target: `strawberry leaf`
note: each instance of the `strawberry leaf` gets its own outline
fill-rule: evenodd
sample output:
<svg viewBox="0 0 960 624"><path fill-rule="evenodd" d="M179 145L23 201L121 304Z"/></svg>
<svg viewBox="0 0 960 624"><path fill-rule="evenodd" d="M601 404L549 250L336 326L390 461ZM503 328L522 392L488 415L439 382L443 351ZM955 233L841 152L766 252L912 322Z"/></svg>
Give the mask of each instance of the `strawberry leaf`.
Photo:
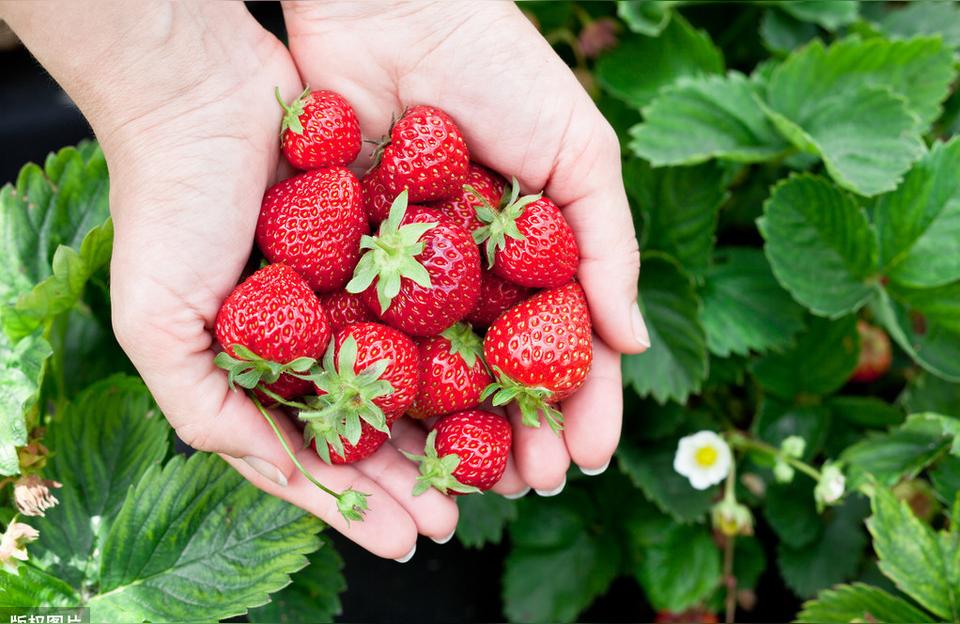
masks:
<svg viewBox="0 0 960 624"><path fill-rule="evenodd" d="M816 599L805 603L796 621L801 623L875 621L880 622L913 622L918 623L935 621L928 615L903 598L894 595L882 589L861 583L855 583L851 585L839 585L820 593Z"/></svg>

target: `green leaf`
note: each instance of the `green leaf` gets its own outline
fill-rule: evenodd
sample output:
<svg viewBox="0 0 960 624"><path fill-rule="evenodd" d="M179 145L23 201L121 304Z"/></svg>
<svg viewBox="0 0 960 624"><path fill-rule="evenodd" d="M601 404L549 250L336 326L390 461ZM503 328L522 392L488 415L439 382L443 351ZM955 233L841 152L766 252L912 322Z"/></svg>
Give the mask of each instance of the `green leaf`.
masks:
<svg viewBox="0 0 960 624"><path fill-rule="evenodd" d="M930 152L917 162L896 190L878 198L874 204L873 213L878 236L881 271L896 284L916 288L943 286L960 279L960 254L945 252L960 239L960 177L956 173L960 168L960 138L946 143L936 142Z"/></svg>
<svg viewBox="0 0 960 624"><path fill-rule="evenodd" d="M651 395L661 404L669 400L684 402L691 393L698 392L707 374L708 357L704 333L699 321L700 303L690 279L675 261L660 253L648 253L643 256L643 275L639 285L639 302L645 318L653 347L643 354L624 356L622 364L624 378L641 397Z"/></svg>
<svg viewBox="0 0 960 624"><path fill-rule="evenodd" d="M785 54L797 48L819 35L819 28L814 24L799 20L782 11L771 8L764 11L760 26L760 33L766 47L774 52Z"/></svg>
<svg viewBox="0 0 960 624"><path fill-rule="evenodd" d="M900 424L905 418L903 412L899 409L882 400L873 397L842 396L838 397L832 397L825 403L835 418L839 418L859 427L864 428L877 428Z"/></svg>
<svg viewBox="0 0 960 624"><path fill-rule="evenodd" d="M706 527L686 525L670 524L654 538L643 544L639 561L634 568L634 575L646 594L648 600L655 610L681 612L710 596L721 579L721 559L720 552Z"/></svg>
<svg viewBox="0 0 960 624"><path fill-rule="evenodd" d="M893 298L923 317L925 323L933 323L944 330L956 335L960 333L960 280L947 285L929 288L912 288L899 286L891 282L886 287L887 293Z"/></svg>
<svg viewBox="0 0 960 624"><path fill-rule="evenodd" d="M960 418L960 384L948 382L928 373L923 373L911 379L901 399L908 412L936 412Z"/></svg>
<svg viewBox="0 0 960 624"><path fill-rule="evenodd" d="M0 475L14 475L20 472L17 447L27 443L27 424L26 415L32 411L36 405L45 369L45 363L51 354L51 349L47 341L37 335L29 336L12 345L6 335L0 332Z"/></svg>
<svg viewBox="0 0 960 624"><path fill-rule="evenodd" d="M936 468L929 473L930 478L935 490L941 501L947 505L951 505L956 499L958 492L960 492L960 458L953 456L947 456L937 464Z"/></svg>
<svg viewBox="0 0 960 624"><path fill-rule="evenodd" d="M823 405L811 404L798 405L783 401L773 396L768 396L763 398L753 425L753 429L758 437L772 445L777 446L789 436L801 436L805 441L804 458L811 459L822 447L830 427L831 414L829 409Z"/></svg>
<svg viewBox="0 0 960 624"><path fill-rule="evenodd" d="M813 596L820 590L848 579L856 573L867 542L862 526L863 519L866 514L866 505L861 498L850 498L842 505L828 511L828 518L820 537L815 541L801 548L793 548L782 542L778 547L778 566L787 586L801 597Z"/></svg>
<svg viewBox="0 0 960 624"><path fill-rule="evenodd" d="M771 527L783 543L794 549L802 549L820 538L823 532L823 525L816 509L813 492L814 481L798 473L790 483L784 484L773 483L768 487L764 504L764 515Z"/></svg>
<svg viewBox="0 0 960 624"><path fill-rule="evenodd" d="M131 486L139 481L148 468L163 460L167 453L169 427L140 378L116 376L93 385L79 395L49 427L44 441L55 451L44 471L44 477L63 483L63 488L55 493L62 503L46 512L46 517L32 519L30 523L40 531L40 539L34 546L37 558L47 570L74 586L95 581L99 572L99 558L105 538Z"/></svg>
<svg viewBox="0 0 960 624"><path fill-rule="evenodd" d="M456 530L457 537L462 544L469 548L479 548L488 543L499 544L506 525L517 518L517 504L515 500L510 500L494 493L488 492L481 496L459 496L456 501L459 508L460 518Z"/></svg>
<svg viewBox="0 0 960 624"><path fill-rule="evenodd" d="M797 623L825 624L839 622L873 622L894 624L908 622L934 622L928 615L905 600L881 589L860 583L849 585L842 585L822 591L816 599L804 603L802 611L797 615Z"/></svg>
<svg viewBox="0 0 960 624"><path fill-rule="evenodd" d="M676 13L659 36L625 36L615 48L601 57L596 65L596 77L600 85L610 93L637 108L645 107L663 86L672 84L682 77L694 77L724 72L723 56L704 31L696 30L680 15Z"/></svg>
<svg viewBox="0 0 960 624"><path fill-rule="evenodd" d="M921 366L932 373L952 382L960 382L960 334L951 331L935 318L928 318L908 304L891 299L885 291L880 291L880 296L872 302L871 309L874 315L882 324L894 341Z"/></svg>
<svg viewBox="0 0 960 624"><path fill-rule="evenodd" d="M804 0L800 2L789 2L777 3L777 7L799 20L814 23L830 31L836 30L838 27L850 24L856 20L858 16L859 3L855 1L819 0Z"/></svg>
<svg viewBox="0 0 960 624"><path fill-rule="evenodd" d="M293 506L257 490L216 455L196 454L186 461L178 455L161 469L154 464L130 491L102 546L99 594L89 602L93 619L100 621L164 621L221 619L246 613L248 607L265 605L268 595L288 585L289 575L307 565L306 555L318 549L321 521Z"/></svg>
<svg viewBox="0 0 960 624"><path fill-rule="evenodd" d="M904 4L902 8L889 11L874 24L882 33L893 37L908 38L918 35L940 35L948 46L955 48L960 47L960 8L954 2L932 1L917 1Z"/></svg>
<svg viewBox="0 0 960 624"><path fill-rule="evenodd" d="M670 22L672 14L671 7L675 2L659 0L624 0L617 3L617 14L633 32L652 37L660 35Z"/></svg>
<svg viewBox="0 0 960 624"><path fill-rule="evenodd" d="M717 250L715 262L706 273L704 284L700 292L703 302L700 318L706 333L708 347L713 354L725 357L731 354L747 355L751 350L760 352L786 347L803 327L804 311L777 282L763 253L757 249L729 247Z"/></svg>
<svg viewBox="0 0 960 624"><path fill-rule="evenodd" d="M328 537L321 537L323 545L319 550L308 556L309 565L293 575L291 584L270 597L270 602L260 607L250 609L248 616L250 622L265 624L311 622L332 622L336 616L341 614L340 594L348 588L342 573L343 561Z"/></svg>
<svg viewBox="0 0 960 624"><path fill-rule="evenodd" d="M848 465L852 483L859 483L864 481L863 473L868 473L887 486L892 486L902 478L914 478L929 464L947 450L951 442L950 438L944 435L941 426L935 421L909 421L903 425L895 428L888 432L868 437L846 449L840 457Z"/></svg>
<svg viewBox="0 0 960 624"><path fill-rule="evenodd" d="M850 316L833 321L817 317L809 317L806 331L799 334L795 344L788 349L778 353L769 353L754 362L751 371L763 388L775 395L785 399L792 399L802 394L813 395L827 395L840 388L855 369L859 353L859 337L856 330L856 317Z"/></svg>
<svg viewBox="0 0 960 624"><path fill-rule="evenodd" d="M712 158L717 158L740 162L758 162L772 160L786 151L789 146L764 113L757 100L760 87L738 72L730 72L725 76L713 76L694 79L681 79L674 85L665 88L644 110L645 122L629 130L632 140L629 145L634 153L650 161L655 166L696 164Z"/></svg>
<svg viewBox="0 0 960 624"><path fill-rule="evenodd" d="M635 485L643 491L645 497L678 522L683 523L700 522L709 509L717 491L716 487L703 490L695 490L686 478L673 470L673 460L677 446L677 437L669 441L647 446L635 445L626 440L622 441L617 451L617 455L621 471L625 473Z"/></svg>
<svg viewBox="0 0 960 624"><path fill-rule="evenodd" d="M13 575L6 572L0 573L0 607L75 607L81 605L81 597L66 583L54 575L28 564L21 564L18 569L19 575Z"/></svg>
<svg viewBox="0 0 960 624"><path fill-rule="evenodd" d="M766 569L767 564L766 557L763 547L758 539L748 536L738 536L735 543L734 562L734 573L736 577L738 590L754 588L758 583L762 574Z"/></svg>
<svg viewBox="0 0 960 624"><path fill-rule="evenodd" d="M866 523L873 538L874 549L879 558L879 566L882 572L896 583L897 587L939 618L954 619L960 614L960 584L952 583L951 565L955 566L957 562L950 560L933 530L915 517L906 503L897 499L891 491L882 487L877 487L872 498L872 515Z"/></svg>
<svg viewBox="0 0 960 624"><path fill-rule="evenodd" d="M630 195L643 215L643 228L642 247L646 250L659 250L671 255L692 275L699 276L708 268L714 243L719 207L728 196L724 188L723 172L716 164L708 163L697 166L653 169L641 159L630 159L624 167L625 184Z"/></svg>
<svg viewBox="0 0 960 624"><path fill-rule="evenodd" d="M519 502L520 512L517 520L509 527L513 547L506 559L503 580L503 594L504 612L510 621L529 622L533 621L570 622L599 595L607 589L620 568L620 547L610 531L593 532L589 526L590 517L584 511L592 508L590 501L578 491L570 491L557 498L523 499Z"/></svg>

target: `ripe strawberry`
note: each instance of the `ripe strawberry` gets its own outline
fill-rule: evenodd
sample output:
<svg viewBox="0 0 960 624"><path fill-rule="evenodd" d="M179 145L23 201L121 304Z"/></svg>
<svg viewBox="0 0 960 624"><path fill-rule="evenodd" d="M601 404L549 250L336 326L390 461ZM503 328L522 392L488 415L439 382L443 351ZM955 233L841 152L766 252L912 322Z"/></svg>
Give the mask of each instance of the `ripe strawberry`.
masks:
<svg viewBox="0 0 960 624"><path fill-rule="evenodd" d="M488 327L500 314L524 300L533 294L533 290L504 280L489 270L482 270L480 292L476 305L464 319L475 327L482 328Z"/></svg>
<svg viewBox="0 0 960 624"><path fill-rule="evenodd" d="M499 202L503 193L505 183L502 177L481 166L471 162L464 186L458 193L449 199L437 202L430 206L442 212L471 233L478 228L482 227L483 223L477 218L477 208L484 204L478 197L482 197L489 205L496 206Z"/></svg>
<svg viewBox="0 0 960 624"><path fill-rule="evenodd" d="M292 372L306 372L315 361L322 356L330 340L331 332L326 314L319 300L304 280L291 268L282 264L273 264L260 269L237 286L222 304L215 321L215 334L224 351L215 358L217 364L228 371L228 382L250 389L262 383L271 391L287 399L310 392L311 383L285 373Z"/></svg>
<svg viewBox="0 0 960 624"><path fill-rule="evenodd" d="M474 195L482 204L477 210L477 216L485 225L472 233L477 244L485 244L488 265L498 276L523 286L541 288L557 287L571 280L576 273L579 263L579 250L572 230L555 204L541 194L519 197L519 186L515 177L510 194L501 201L503 207L497 210L479 194Z"/></svg>
<svg viewBox="0 0 960 624"><path fill-rule="evenodd" d="M386 323L414 336L429 336L441 332L465 316L475 305L480 289L480 257L476 246L467 232L434 210L411 206L407 213L407 192L402 192L392 204L389 218L382 223L377 236L364 236L360 246L367 250L357 265L353 279L347 284L347 292L362 293L364 303Z"/></svg>
<svg viewBox="0 0 960 624"><path fill-rule="evenodd" d="M512 442L512 431L509 423L504 417L481 410L469 410L446 415L435 424L426 441L424 455L420 456L404 452L405 456L420 464L420 473L413 491L413 495L419 495L432 486L443 493L462 494L489 490L498 482L504 473Z"/></svg>
<svg viewBox="0 0 960 624"><path fill-rule="evenodd" d="M370 230L361 205L359 183L347 169L339 167L307 172L281 182L268 189L264 197L256 230L256 242L270 262L283 262L299 272L314 290L324 292L340 289L347 282L360 256L359 244L361 237Z"/></svg>
<svg viewBox="0 0 960 624"><path fill-rule="evenodd" d="M410 202L432 201L449 198L459 193L466 178L469 164L468 150L458 127L446 113L438 109L426 106L416 106L407 110L391 129L389 139L380 149L380 176L386 188L393 197L408 188Z"/></svg>
<svg viewBox="0 0 960 624"><path fill-rule="evenodd" d="M887 334L881 329L871 325L862 320L858 320L857 328L860 339L860 349L858 361L856 368L849 379L855 382L867 383L878 380L886 374L890 367L892 359L891 343Z"/></svg>
<svg viewBox="0 0 960 624"><path fill-rule="evenodd" d="M476 407L480 402L480 394L492 380L481 357L482 341L466 324L458 323L436 336L418 340L420 380L420 387L415 401L408 411L409 416L420 419Z"/></svg>
<svg viewBox="0 0 960 624"><path fill-rule="evenodd" d="M484 390L481 400L493 395L493 405L501 405L515 400L521 409L524 425L540 427L539 411L543 412L548 424L557 432L562 426L562 416L552 405L569 396L581 387L590 369L592 358L591 323L585 295L578 282L570 282L563 286L541 292L504 313L490 326L484 340L484 355L498 381Z"/></svg>
<svg viewBox="0 0 960 624"><path fill-rule="evenodd" d="M357 323L348 326L336 335L324 356L321 372L310 376L316 385L318 396L308 404L309 409L299 411L298 417L306 423L305 438L307 442L316 437L335 445L340 434L352 445L356 445L362 434L362 421L387 434L390 425L408 409L416 397L419 381L417 348L411 339L394 329L377 323Z"/></svg>
<svg viewBox="0 0 960 624"><path fill-rule="evenodd" d="M350 444L348 440L342 436L318 436L313 438L311 442L314 449L326 463L336 465L351 464L366 458L376 452L388 439L388 434L374 428L366 422L362 422L360 438L355 444ZM326 443L317 444L317 439L324 440L331 440Z"/></svg>
<svg viewBox="0 0 960 624"><path fill-rule="evenodd" d="M657 612L654 622L657 624L718 624L718 618L716 614L703 608L693 607L682 612L673 612L665 610Z"/></svg>
<svg viewBox="0 0 960 624"><path fill-rule="evenodd" d="M281 126L281 140L282 150L289 163L299 169L305 170L347 165L355 160L362 146L362 139L358 119L350 104L340 95L331 91L310 91L309 87L288 105L284 102L277 87L275 95L284 111Z"/></svg>
<svg viewBox="0 0 960 624"><path fill-rule="evenodd" d="M380 168L376 167L364 176L360 181L362 197L362 203L369 222L372 227L376 227L388 217L390 208L393 198L382 182L379 175Z"/></svg>
<svg viewBox="0 0 960 624"><path fill-rule="evenodd" d="M355 323L376 321L376 317L363 303L360 295L351 293L344 290L340 290L320 296L320 299L327 314L330 322L332 332L336 334L340 332L347 326Z"/></svg>

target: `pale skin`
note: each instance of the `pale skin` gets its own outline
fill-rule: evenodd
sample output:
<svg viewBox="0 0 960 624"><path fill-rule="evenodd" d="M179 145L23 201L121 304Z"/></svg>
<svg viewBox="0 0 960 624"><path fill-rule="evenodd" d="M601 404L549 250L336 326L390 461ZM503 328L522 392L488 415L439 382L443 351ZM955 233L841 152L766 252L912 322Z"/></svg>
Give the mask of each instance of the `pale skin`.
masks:
<svg viewBox="0 0 960 624"><path fill-rule="evenodd" d="M423 103L442 107L460 124L474 159L518 179L526 191L544 190L561 208L574 229L582 255L578 277L587 293L595 330L593 367L584 388L561 405L567 429L558 437L548 427L526 428L511 411L515 435L512 457L496 492L514 496L530 488L549 493L562 486L571 462L590 472L606 466L615 451L621 427L620 353L641 353L650 342L636 303L639 254L621 178L619 148L615 134L569 70L512 3L283 3L289 49L260 27L240 3L0 3L0 14L85 113L104 149L111 174L111 212L117 228L111 272L114 330L180 438L197 449L219 453L256 486L316 515L377 556L399 559L412 554L418 534L442 541L454 531L458 517L456 502L434 490L412 497L417 468L398 451L422 452L426 429L405 418L394 427L392 439L373 456L352 466L327 466L308 448L297 456L318 480L337 491L350 487L371 495L366 520L346 525L333 500L299 474L250 400L227 386L225 374L214 365L213 321L222 301L233 288L250 253L262 194L269 185L292 172L279 161L278 129L281 112L272 94L275 86L290 100L306 85L341 92L356 109L365 138L380 137L404 106ZM279 417L294 450L301 448L293 425Z"/></svg>

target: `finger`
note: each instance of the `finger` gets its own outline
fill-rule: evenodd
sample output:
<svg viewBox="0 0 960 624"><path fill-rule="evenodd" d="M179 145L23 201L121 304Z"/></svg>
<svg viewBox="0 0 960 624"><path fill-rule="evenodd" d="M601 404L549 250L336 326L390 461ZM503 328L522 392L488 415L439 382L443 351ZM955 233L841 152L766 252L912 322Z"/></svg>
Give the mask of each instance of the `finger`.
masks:
<svg viewBox="0 0 960 624"><path fill-rule="evenodd" d="M347 523L338 510L335 498L320 490L298 471L291 477L287 486L283 487L263 478L244 463L228 456L223 458L260 489L289 502L318 517L343 535L374 554L388 559L404 559L416 548L417 530L415 522L401 505L384 489L352 466L328 466L310 449L303 449L297 455L304 467L319 481L336 492L341 492L349 488L368 495L369 508L363 520Z"/></svg>
<svg viewBox="0 0 960 624"><path fill-rule="evenodd" d="M622 419L622 394L620 364L620 356L595 336L593 342L593 361L591 370L586 382L580 390L562 402L565 424L564 437L570 457L581 469L590 474L597 474L607 466L616 448L620 435Z"/></svg>
<svg viewBox="0 0 960 624"><path fill-rule="evenodd" d="M565 484L566 473L571 461L561 434L557 435L543 422L539 428L528 427L522 424L519 409L512 404L508 410L509 418L513 427L514 444L513 449L518 471L524 482L542 495L553 495L559 493Z"/></svg>
<svg viewBox="0 0 960 624"><path fill-rule="evenodd" d="M512 449L511 450L504 473L500 480L496 483L491 490L507 498L513 499L520 498L530 491L530 487L522 478L517 468Z"/></svg>

